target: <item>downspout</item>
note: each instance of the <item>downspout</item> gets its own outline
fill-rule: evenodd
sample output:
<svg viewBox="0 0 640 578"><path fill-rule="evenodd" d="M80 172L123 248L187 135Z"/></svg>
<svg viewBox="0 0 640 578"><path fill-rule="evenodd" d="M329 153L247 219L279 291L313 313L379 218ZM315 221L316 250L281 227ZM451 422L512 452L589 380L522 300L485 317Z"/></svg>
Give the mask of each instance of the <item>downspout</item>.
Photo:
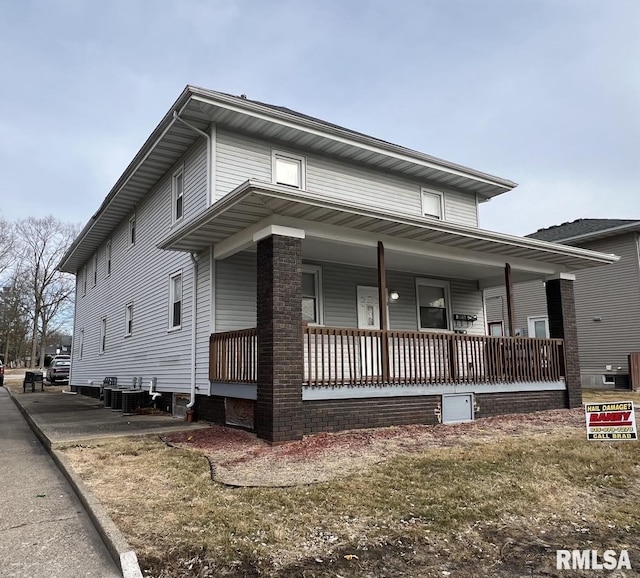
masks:
<svg viewBox="0 0 640 578"><path fill-rule="evenodd" d="M191 344L191 380L190 401L186 406L187 410L191 410L194 406L196 401L196 392L197 388L196 383L196 354L197 332L197 303L198 267L197 255L191 252L190 256L192 261L192 276L193 280L192 297L192 316L191 323L192 327Z"/></svg>
<svg viewBox="0 0 640 578"><path fill-rule="evenodd" d="M191 377L190 400L186 406L187 410L192 410L196 401L196 362L197 330L197 308L198 264L196 253L191 253L193 278L192 303L192 318L191 323L192 327L191 350ZM194 126L180 117L176 110L173 114L174 120L183 124L206 139L207 145L207 179L206 183L207 189L207 201L211 205L212 181L211 160L212 152L211 136L205 132Z"/></svg>

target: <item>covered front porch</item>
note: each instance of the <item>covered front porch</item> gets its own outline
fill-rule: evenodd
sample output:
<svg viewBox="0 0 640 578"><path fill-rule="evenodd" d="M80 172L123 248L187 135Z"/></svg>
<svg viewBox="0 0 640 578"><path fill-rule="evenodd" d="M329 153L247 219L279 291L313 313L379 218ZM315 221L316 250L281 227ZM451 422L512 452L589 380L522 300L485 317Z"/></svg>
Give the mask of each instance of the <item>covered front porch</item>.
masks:
<svg viewBox="0 0 640 578"><path fill-rule="evenodd" d="M209 360L210 398L220 399L223 414L230 400L243 399L252 404L255 432L275 444L315 431L407 423L430 423L441 420L446 400L472 405L471 416L576 406L581 403L571 270L611 262L612 256L479 230L473 227L344 205L280 186L248 181L170 237L161 248L194 252L212 246L215 298ZM483 312L482 289L528 279L545 279L551 339L487 336ZM229 273L227 288L220 287L228 263L241 256L249 266L247 280ZM328 273L314 281L326 290L325 299L311 288L305 273L314 268ZM234 313L222 307L226 293L237 308ZM394 293L400 293L399 305L394 304Z"/></svg>

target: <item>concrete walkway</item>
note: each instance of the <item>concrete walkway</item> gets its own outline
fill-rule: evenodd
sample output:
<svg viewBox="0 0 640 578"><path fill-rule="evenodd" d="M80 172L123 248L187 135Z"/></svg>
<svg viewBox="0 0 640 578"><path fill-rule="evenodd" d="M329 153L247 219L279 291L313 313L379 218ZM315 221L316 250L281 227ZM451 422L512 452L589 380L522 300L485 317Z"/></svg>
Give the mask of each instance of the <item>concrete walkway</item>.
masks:
<svg viewBox="0 0 640 578"><path fill-rule="evenodd" d="M36 437L4 387L0 388L0 576L24 578L116 577L122 575L112 558L73 489L56 464Z"/></svg>

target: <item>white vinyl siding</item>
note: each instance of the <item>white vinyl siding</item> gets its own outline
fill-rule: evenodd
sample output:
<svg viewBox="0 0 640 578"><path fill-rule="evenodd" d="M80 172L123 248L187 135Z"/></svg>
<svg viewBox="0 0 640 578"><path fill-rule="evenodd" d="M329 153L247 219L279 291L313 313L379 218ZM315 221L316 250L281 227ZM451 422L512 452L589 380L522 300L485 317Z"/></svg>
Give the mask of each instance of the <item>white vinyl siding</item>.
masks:
<svg viewBox="0 0 640 578"><path fill-rule="evenodd" d="M74 324L74 337L83 328L85 333L84 350L82 360L76 348L72 366L72 385L100 384L105 376L116 375L119 384L130 385L134 376L142 376L146 385L151 377L156 377L158 390L189 393L192 363L191 346L191 321L193 281L193 264L189 254L161 250L156 247L166 236L171 227L171 178L177 167L176 163L138 205L135 212L139 234L135 250L128 250L129 216L125 217L109 236L112 247L112 273L83 299L77 300ZM196 377L202 392L208 391L208 350L210 329L210 290L209 251L203 251L198 256L198 307ZM206 143L203 138L188 151L180 163L184 163L184 217L189 218L207 206L206 183ZM180 270L183 274L182 331L168 332L168 283L170 274ZM123 339L125 304L132 301L134 305L134 323L132 337ZM105 315L109 321L106 352L98 357L100 320ZM161 370L168 365L172 367L171 376Z"/></svg>
<svg viewBox="0 0 640 578"><path fill-rule="evenodd" d="M353 164L303 151L290 151L305 159L305 190L323 197L340 200L365 207L417 216L422 216L421 188L430 189L429 183L411 180L406 177L364 166ZM216 136L215 202L249 179L272 183L273 162L272 149L280 150L270 142L227 131L218 126ZM436 189L443 193L444 219L450 222L477 226L476 196L472 194L443 187Z"/></svg>
<svg viewBox="0 0 640 578"><path fill-rule="evenodd" d="M216 263L216 331L221 332L256 327L256 254L245 252ZM377 286L377 270L373 268L327 263L314 263L322 268L322 297L325 326L357 328L357 285ZM399 299L389 304L389 325L391 329L417 331L418 327L416 305L416 274L391 270L386 272L388 289L399 292ZM468 334L483 335L485 326L483 311L482 293L476 289L474 281L449 279L452 312L461 314L476 315L478 320L464 328ZM305 263L304 268L313 265Z"/></svg>

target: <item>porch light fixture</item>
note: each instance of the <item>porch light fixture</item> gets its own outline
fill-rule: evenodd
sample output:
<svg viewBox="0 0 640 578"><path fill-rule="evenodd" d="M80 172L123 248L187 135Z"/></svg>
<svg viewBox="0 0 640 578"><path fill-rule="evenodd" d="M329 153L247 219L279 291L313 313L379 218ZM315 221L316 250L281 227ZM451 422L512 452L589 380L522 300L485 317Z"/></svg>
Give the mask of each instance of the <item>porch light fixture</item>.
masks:
<svg viewBox="0 0 640 578"><path fill-rule="evenodd" d="M399 299L399 293L396 291L391 291L389 295L391 301L395 301Z"/></svg>

